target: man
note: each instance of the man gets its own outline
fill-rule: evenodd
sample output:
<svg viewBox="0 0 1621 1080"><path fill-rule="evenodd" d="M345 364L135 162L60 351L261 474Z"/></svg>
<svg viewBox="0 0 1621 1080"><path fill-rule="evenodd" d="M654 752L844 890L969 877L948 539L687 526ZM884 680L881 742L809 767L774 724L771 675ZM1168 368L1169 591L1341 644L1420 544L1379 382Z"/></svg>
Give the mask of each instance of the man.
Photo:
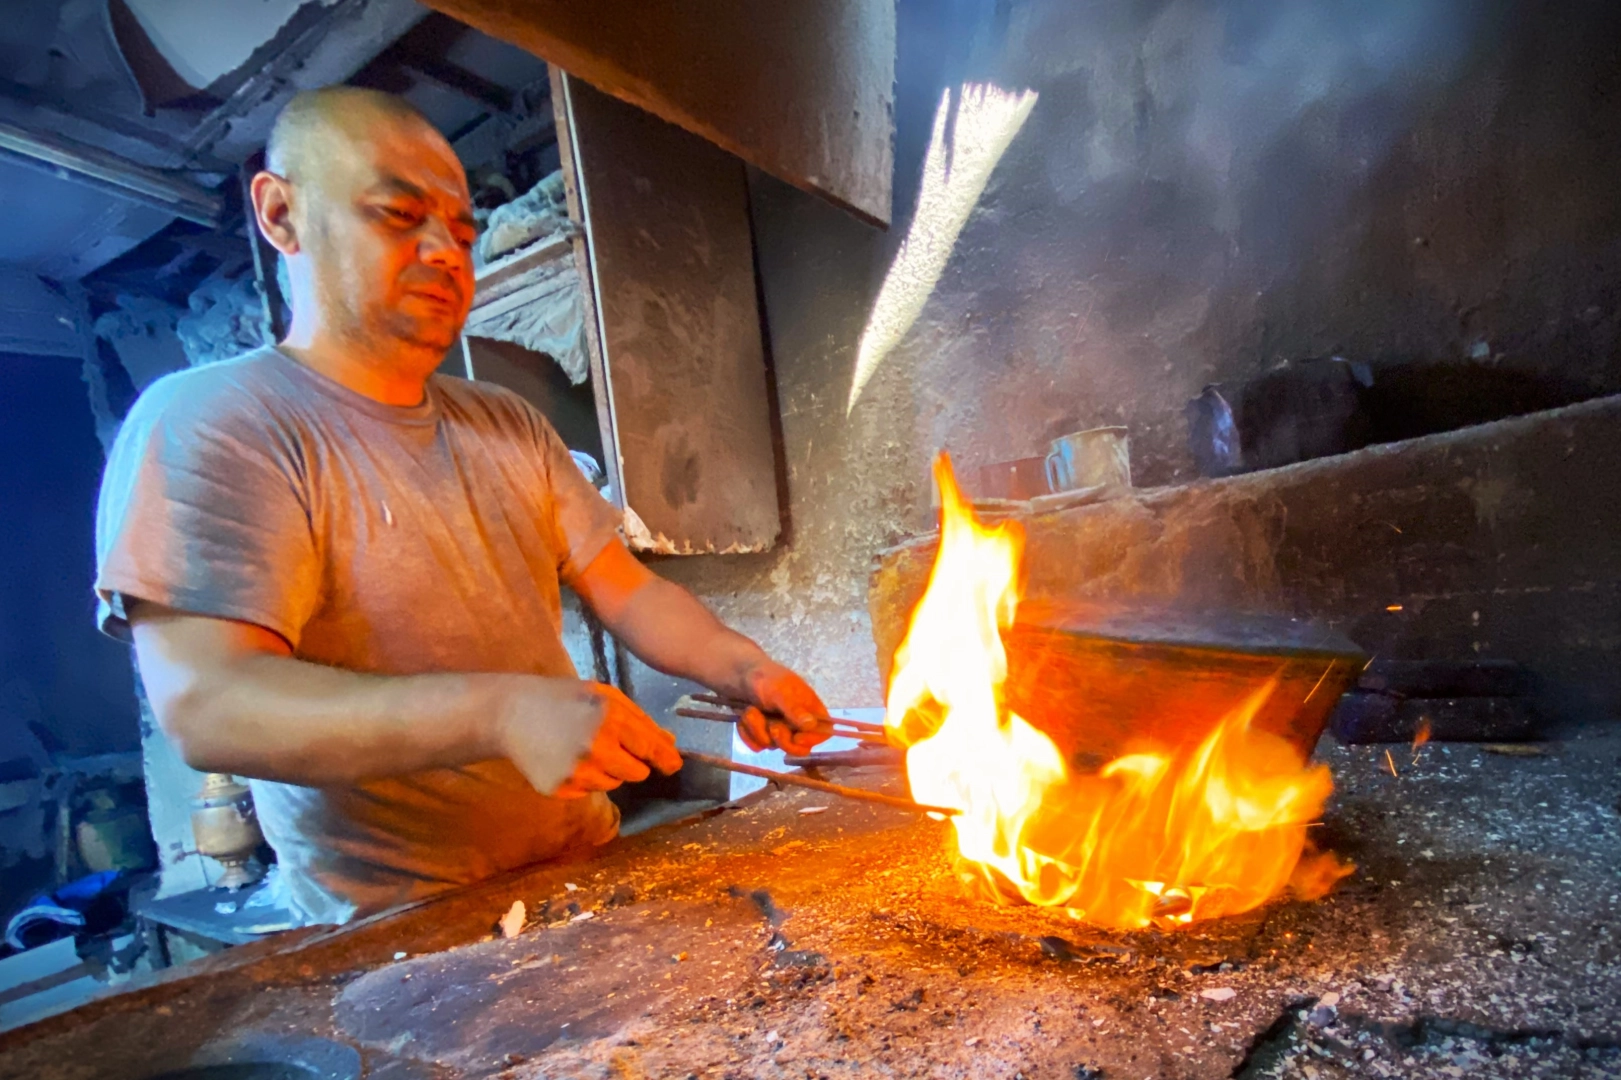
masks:
<svg viewBox="0 0 1621 1080"><path fill-rule="evenodd" d="M310 921L339 922L614 836L619 818L605 791L682 765L672 738L615 688L579 680L562 645L559 584L571 586L616 636L649 664L787 717L769 724L753 709L740 727L750 746L808 750L827 711L806 683L631 556L615 534L619 518L585 481L548 422L513 393L434 373L470 311L474 225L463 169L447 142L405 102L373 91L337 87L295 97L278 120L251 195L259 229L287 261L292 320L280 346L159 380L135 404L110 456L98 511L99 619L106 632L133 640L147 692L159 722L192 768L246 775L293 904Z"/></svg>

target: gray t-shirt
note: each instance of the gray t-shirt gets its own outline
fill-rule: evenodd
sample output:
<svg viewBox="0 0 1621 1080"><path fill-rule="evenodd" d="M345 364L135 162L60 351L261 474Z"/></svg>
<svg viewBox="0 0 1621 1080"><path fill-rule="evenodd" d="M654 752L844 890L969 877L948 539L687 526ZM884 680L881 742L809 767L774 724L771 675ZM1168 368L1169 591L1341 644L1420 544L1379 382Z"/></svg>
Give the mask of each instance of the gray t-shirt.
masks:
<svg viewBox="0 0 1621 1080"><path fill-rule="evenodd" d="M108 634L128 640L125 598L146 600L186 612L258 624L282 636L302 660L368 673L517 672L573 677L577 674L561 641L560 583L568 583L614 539L620 518L583 478L554 430L536 410L507 390L442 375L431 377L422 405L396 408L359 395L270 348L230 361L173 374L152 385L132 407L109 458L98 507L98 622ZM295 905L310 922L340 922L613 837L619 814L603 794L567 801L543 797L505 759L322 790L251 780L258 813Z"/></svg>

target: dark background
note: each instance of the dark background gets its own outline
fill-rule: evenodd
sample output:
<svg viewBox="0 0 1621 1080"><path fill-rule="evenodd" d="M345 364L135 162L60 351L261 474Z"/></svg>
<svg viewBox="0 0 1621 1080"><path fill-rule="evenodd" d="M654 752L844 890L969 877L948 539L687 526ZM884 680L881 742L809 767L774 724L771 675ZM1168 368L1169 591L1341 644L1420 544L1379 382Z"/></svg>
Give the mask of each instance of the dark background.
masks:
<svg viewBox="0 0 1621 1080"><path fill-rule="evenodd" d="M30 726L48 749L78 754L137 749L140 743L128 649L96 631L91 586L94 574L93 513L104 458L95 434L78 365L70 360L0 353L5 388L0 394L0 548L6 562L0 576L0 761L26 755Z"/></svg>

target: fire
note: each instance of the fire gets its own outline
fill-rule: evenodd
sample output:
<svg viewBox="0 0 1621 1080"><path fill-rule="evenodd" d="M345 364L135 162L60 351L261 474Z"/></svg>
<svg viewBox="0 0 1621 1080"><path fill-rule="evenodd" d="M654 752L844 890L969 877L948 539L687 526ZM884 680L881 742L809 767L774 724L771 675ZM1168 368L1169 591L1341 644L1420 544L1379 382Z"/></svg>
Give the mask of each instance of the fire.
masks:
<svg viewBox="0 0 1621 1080"><path fill-rule="evenodd" d="M1178 925L1253 909L1288 888L1305 897L1322 896L1349 868L1307 846L1306 827L1316 819L1333 786L1326 766L1308 767L1292 744L1249 725L1272 688L1264 686L1225 717L1193 751L1145 751L1118 757L1093 774L1073 773L1053 740L1005 706L1002 690L1008 664L1001 633L1014 624L1023 534L1017 521L981 526L958 488L945 455L934 466L941 499L940 545L930 580L896 655L886 705L891 739L907 747L907 773L915 800L958 810L952 821L960 857L1001 893L1011 889L1033 904L1066 907L1075 917L1104 926Z"/></svg>

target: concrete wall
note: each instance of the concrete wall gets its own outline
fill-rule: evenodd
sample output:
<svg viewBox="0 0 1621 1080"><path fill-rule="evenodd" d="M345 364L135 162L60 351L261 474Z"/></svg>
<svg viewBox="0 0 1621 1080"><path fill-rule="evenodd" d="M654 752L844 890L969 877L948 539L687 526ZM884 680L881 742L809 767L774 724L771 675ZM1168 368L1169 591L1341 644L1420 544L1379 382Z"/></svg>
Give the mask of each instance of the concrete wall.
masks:
<svg viewBox="0 0 1621 1080"><path fill-rule="evenodd" d="M1398 365L1527 387L1538 405L1620 390L1621 80L1612 44L1621 37L1621 6L1589 0L1553 5L1417 0L1301 4L1278 0L1026 0L998 5L899 0L896 225L886 236L765 176L752 177L756 242L781 414L791 515L789 539L770 555L664 561L659 571L696 589L732 622L808 673L834 705L876 704L880 691L863 601L873 553L929 523L928 459L947 447L963 467L1040 452L1054 435L1099 423L1129 424L1139 486L1190 478L1182 405L1210 381L1242 379L1290 358L1338 354L1390 371ZM1041 95L989 181L920 317L845 415L859 342L875 295L912 219L921 168L943 90L977 79Z"/></svg>

